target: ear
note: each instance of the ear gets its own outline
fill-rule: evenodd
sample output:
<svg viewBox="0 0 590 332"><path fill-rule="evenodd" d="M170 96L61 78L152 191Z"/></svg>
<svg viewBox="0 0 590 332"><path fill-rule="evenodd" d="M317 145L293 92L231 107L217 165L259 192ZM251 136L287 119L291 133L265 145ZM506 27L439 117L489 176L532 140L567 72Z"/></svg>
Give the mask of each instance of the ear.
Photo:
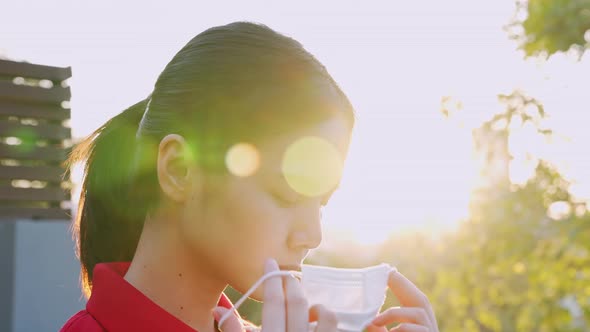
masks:
<svg viewBox="0 0 590 332"><path fill-rule="evenodd" d="M177 134L169 134L163 138L160 142L158 150L157 167L157 173L160 188L166 197L175 202L182 203L190 198L192 186L191 176L196 176L191 171L191 163L189 147L183 137Z"/></svg>

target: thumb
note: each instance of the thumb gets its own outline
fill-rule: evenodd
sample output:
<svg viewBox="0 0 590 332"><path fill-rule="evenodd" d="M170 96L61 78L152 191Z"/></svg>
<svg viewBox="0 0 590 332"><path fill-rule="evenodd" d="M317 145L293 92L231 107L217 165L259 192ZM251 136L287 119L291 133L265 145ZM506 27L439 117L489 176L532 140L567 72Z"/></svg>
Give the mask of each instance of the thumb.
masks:
<svg viewBox="0 0 590 332"><path fill-rule="evenodd" d="M219 328L221 332L243 332L244 330L243 326L239 318L235 314L231 314L223 323ZM230 309L223 307L217 307L213 309L213 315L216 322L218 322Z"/></svg>

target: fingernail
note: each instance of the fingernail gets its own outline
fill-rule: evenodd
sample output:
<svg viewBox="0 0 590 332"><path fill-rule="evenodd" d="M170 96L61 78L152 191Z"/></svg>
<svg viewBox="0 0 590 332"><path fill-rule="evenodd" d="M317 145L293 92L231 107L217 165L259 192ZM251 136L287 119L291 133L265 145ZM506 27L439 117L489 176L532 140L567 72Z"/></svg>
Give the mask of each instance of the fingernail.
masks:
<svg viewBox="0 0 590 332"><path fill-rule="evenodd" d="M265 261L264 272L266 273L280 269L278 267L278 266L277 262L272 258L270 258Z"/></svg>
<svg viewBox="0 0 590 332"><path fill-rule="evenodd" d="M375 317L371 322L369 325L375 325L379 326L381 324L381 320L379 316L377 317Z"/></svg>

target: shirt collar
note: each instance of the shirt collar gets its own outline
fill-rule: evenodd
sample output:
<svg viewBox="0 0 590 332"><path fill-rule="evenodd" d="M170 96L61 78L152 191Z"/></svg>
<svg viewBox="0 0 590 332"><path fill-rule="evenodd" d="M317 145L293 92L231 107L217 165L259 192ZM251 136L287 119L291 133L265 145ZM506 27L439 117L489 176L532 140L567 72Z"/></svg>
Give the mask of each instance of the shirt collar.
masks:
<svg viewBox="0 0 590 332"><path fill-rule="evenodd" d="M123 278L130 265L130 262L116 262L112 263L98 263L93 270L93 289L85 309L107 330L111 332L126 331L138 331L149 332L164 331L195 332L195 330L156 304ZM222 293L218 305L231 308L232 304L226 296Z"/></svg>

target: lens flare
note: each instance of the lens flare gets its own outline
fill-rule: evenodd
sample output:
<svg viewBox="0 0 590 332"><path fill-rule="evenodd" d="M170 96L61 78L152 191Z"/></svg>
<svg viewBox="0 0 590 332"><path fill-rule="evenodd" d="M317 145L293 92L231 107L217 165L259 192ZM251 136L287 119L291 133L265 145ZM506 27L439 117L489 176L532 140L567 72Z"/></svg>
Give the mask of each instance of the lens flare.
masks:
<svg viewBox="0 0 590 332"><path fill-rule="evenodd" d="M233 174L237 176L244 177L249 176L255 173L259 167L259 153L254 145L247 143L239 143L232 146L228 151L225 159L228 170Z"/></svg>
<svg viewBox="0 0 590 332"><path fill-rule="evenodd" d="M322 138L313 136L309 136L300 139L293 143L286 149L282 162L282 172L287 182L291 188L300 194L308 196L317 196L325 194L335 188L339 182L342 174L343 166L343 159L337 148L333 144Z"/></svg>

